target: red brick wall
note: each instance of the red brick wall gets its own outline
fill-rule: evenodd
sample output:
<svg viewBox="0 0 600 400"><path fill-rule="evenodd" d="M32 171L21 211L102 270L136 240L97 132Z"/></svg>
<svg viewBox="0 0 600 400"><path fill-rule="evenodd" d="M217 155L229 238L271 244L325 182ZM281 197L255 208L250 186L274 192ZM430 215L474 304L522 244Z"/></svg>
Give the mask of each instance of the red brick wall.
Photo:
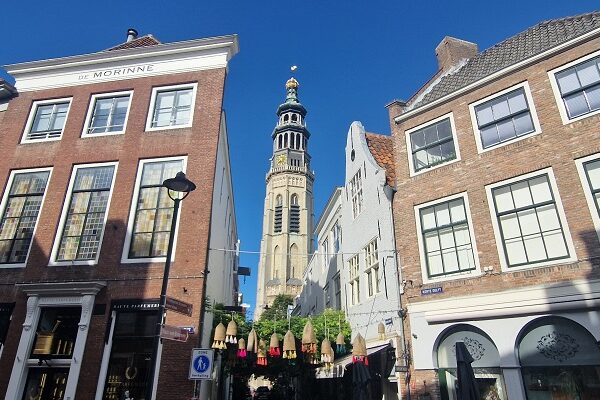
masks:
<svg viewBox="0 0 600 400"><path fill-rule="evenodd" d="M197 184L197 189L182 204L175 259L171 267L169 295L194 304L192 318L168 312L167 324L198 327L203 293L203 273L206 262L217 146L226 69L159 76L22 93L11 101L5 115L0 137L0 186L4 191L11 169L54 166L27 266L23 269L0 269L0 302L17 302L4 353L0 359L0 398L5 394L24 319L26 298L12 286L18 282L107 280L107 288L100 293L95 302L107 305L106 314L92 317L83 363L88 367L82 369L77 391L77 398L93 398L97 384L106 322L109 316L111 300L122 298L159 298L164 263L120 264L139 159L184 155L188 157L186 175ZM48 263L72 169L74 164L119 161L98 266L48 267ZM198 81L198 87L192 127L160 131L144 132L153 87ZM125 134L90 138L80 138L92 94L122 90L134 90ZM73 97L61 141L19 144L33 101L61 97ZM188 363L180 361L188 359L198 340L195 334L184 344L165 342L163 354L159 391L161 399L181 399L183 394L191 396L193 386L187 378Z"/></svg>
<svg viewBox="0 0 600 400"><path fill-rule="evenodd" d="M544 59L534 65L519 70L431 109L415 115L397 124L393 120L397 115L397 107L390 107L390 121L394 143L396 165L397 187L393 205L397 248L402 278L408 281L403 299L404 304L430 300L432 296L420 296L423 283L414 206L462 192L467 192L480 265L482 269L489 266L493 267L493 274L436 283L427 286L443 286L443 293L435 296L436 300L441 298L500 291L532 285L548 284L568 280L600 277L600 247L574 159L600 152L600 114L563 125L551 86L548 71L599 49L600 39L595 39L582 45ZM502 272L485 187L484 186L548 167L553 169L578 261L572 263L512 272ZM542 132L531 137L478 154L468 104L525 81L529 83ZM409 177L409 163L410 149L406 148L405 131L453 111L461 160L450 165L440 167L413 177ZM433 380L433 371L413 371L413 380Z"/></svg>

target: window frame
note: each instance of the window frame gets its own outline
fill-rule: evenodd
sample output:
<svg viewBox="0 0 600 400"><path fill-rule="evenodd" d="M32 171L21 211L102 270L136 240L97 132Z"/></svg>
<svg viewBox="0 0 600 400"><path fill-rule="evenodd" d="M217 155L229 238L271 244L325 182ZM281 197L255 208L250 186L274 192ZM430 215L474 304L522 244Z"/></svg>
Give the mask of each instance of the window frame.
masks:
<svg viewBox="0 0 600 400"><path fill-rule="evenodd" d="M511 272L568 263L576 261L577 257L573 243L571 234L554 174L552 168L547 168L520 175L485 186L489 209L501 268L502 272ZM549 261L545 260L524 265L510 267L508 265L507 256L504 245L503 236L500 229L493 193L493 189L538 177L543 175L547 175L550 188L565 240L566 247L569 253L569 257L562 258Z"/></svg>
<svg viewBox="0 0 600 400"><path fill-rule="evenodd" d="M362 172L362 167L359 167L357 171L353 175L349 182L352 211L353 220L357 219L360 215L364 209L363 205L364 197L363 191ZM355 207L355 200L357 200L358 207ZM358 211L355 210L358 208Z"/></svg>
<svg viewBox="0 0 600 400"><path fill-rule="evenodd" d="M409 129L405 131L405 138L407 149L407 153L409 164L409 176L411 177L419 175L456 162L460 161L461 157L458 144L457 132L454 120L453 111L445 114ZM411 134L435 124L436 124L447 118L450 120L450 123L452 135L452 139L454 143L455 153L455 158L416 171L413 158L411 138Z"/></svg>
<svg viewBox="0 0 600 400"><path fill-rule="evenodd" d="M358 252L348 259L348 283L350 286L351 302L351 306L355 306L360 304L360 256ZM353 275L353 266L356 270L356 275ZM356 261L356 265L354 267L353 263L354 259Z"/></svg>
<svg viewBox="0 0 600 400"><path fill-rule="evenodd" d="M470 210L470 204L467 192L462 192L448 196L414 206L415 220L417 231L417 235L419 250L422 279L424 284L445 281L477 277L482 275L473 222ZM423 235L422 225L420 215L422 209L427 208L455 200L462 199L465 209L465 215L468 227L475 266L476 268L444 275L437 275L433 277L429 276L428 271L427 256L425 252L425 245Z"/></svg>
<svg viewBox="0 0 600 400"><path fill-rule="evenodd" d="M381 291L379 280L379 271L380 267L378 241L377 237L368 242L366 246L363 248L365 264L365 273L367 277L367 298L371 298L377 296ZM374 250L372 253L370 249L373 244L374 246ZM375 262L369 263L369 260L374 258Z"/></svg>
<svg viewBox="0 0 600 400"><path fill-rule="evenodd" d="M101 251L104 235L106 230L106 226L116 179L118 167L118 162L101 162L103 163L80 164L73 165L67 191L65 195L64 201L58 226L54 240L49 261L48 266L69 266L73 265L82 266L90 266L97 265ZM99 244L95 258L91 260L72 260L58 261L57 258L61 240L64 232L63 232L72 198L74 182L78 170L82 169L98 167L104 167L106 166L114 166L113 176L106 206L106 211L104 218L103 228L100 235Z"/></svg>
<svg viewBox="0 0 600 400"><path fill-rule="evenodd" d="M581 182L588 207L590 211L594 227L599 240L600 240L600 208L596 203L592 190L591 183L584 165L596 161L600 161L600 153L596 153L591 155L577 159L575 161L577 169Z"/></svg>
<svg viewBox="0 0 600 400"><path fill-rule="evenodd" d="M14 181L15 176L19 174L42 172L48 171L49 173L44 192L40 205L40 207L34 228L32 234L32 242L31 242L24 263L10 263L0 264L0 269L13 268L24 268L27 264L33 242L36 236L36 232L42 212L52 175L53 167L44 167L42 168L16 169L11 171L0 202L0 218L3 216L8 202L10 190Z"/></svg>
<svg viewBox="0 0 600 400"><path fill-rule="evenodd" d="M57 98L42 100L33 100L29 113L24 132L21 139L20 144L25 144L45 142L58 141L62 140L62 139L71 109L73 97L65 97L61 98ZM65 116L65 122L58 137L51 138L29 139L28 136L32 129L36 114L39 106L62 103L66 102L69 104Z"/></svg>
<svg viewBox="0 0 600 400"><path fill-rule="evenodd" d="M469 104L469 111L471 118L472 127L476 142L478 154L484 153L531 137L540 134L542 131L528 81L524 81L522 82L485 97ZM534 130L528 133L503 142L501 142L487 148L483 148L481 133L478 124L475 108L480 105L519 89L523 89L531 118L533 123Z"/></svg>
<svg viewBox="0 0 600 400"><path fill-rule="evenodd" d="M168 157L141 159L139 160L137 169L134 189L130 203L129 218L128 216L127 227L121 260L122 264L157 263L166 261L166 256L137 258L129 258L129 253L137 209L137 205L140 188L143 169L146 163L177 161L182 161L182 171L185 173L187 169L187 156L175 156L173 157ZM175 227L175 232L173 240L173 250L171 260L172 263L175 259L176 250L178 238L181 213L183 202L181 202L179 212Z"/></svg>
<svg viewBox="0 0 600 400"><path fill-rule="evenodd" d="M560 89L558 85L558 81L556 75L563 71L579 64L581 64L593 58L600 56L600 50L598 50L569 62L558 67L548 71L548 75L552 90L561 118L563 125L566 125L595 115L600 114L600 109L575 117L571 119L569 118Z"/></svg>
<svg viewBox="0 0 600 400"><path fill-rule="evenodd" d="M128 91L123 91L103 93L93 94L90 99L81 137L86 138L117 135L123 134L126 132L133 96L134 90L126 90ZM128 95L129 96L129 100L122 130L118 131L95 133L89 133L89 129L97 102L99 100L110 98L124 97Z"/></svg>
<svg viewBox="0 0 600 400"><path fill-rule="evenodd" d="M193 83L188 83L164 86L157 86L152 88L151 98L145 127L145 132L161 131L166 130L187 128L192 127L196 100L198 82L191 82ZM189 121L187 124L163 126L159 127L152 127L152 123L154 116L156 102L157 96L159 92L189 89L192 88L192 101L190 107L190 116Z"/></svg>

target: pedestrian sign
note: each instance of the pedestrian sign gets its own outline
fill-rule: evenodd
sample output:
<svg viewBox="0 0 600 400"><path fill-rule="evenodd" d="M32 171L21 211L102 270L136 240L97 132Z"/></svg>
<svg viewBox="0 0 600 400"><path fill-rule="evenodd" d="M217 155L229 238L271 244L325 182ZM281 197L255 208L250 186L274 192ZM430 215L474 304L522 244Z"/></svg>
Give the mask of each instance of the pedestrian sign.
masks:
<svg viewBox="0 0 600 400"><path fill-rule="evenodd" d="M192 355L190 364L189 375L189 380L212 380L212 374L214 354L214 350L210 349L192 349Z"/></svg>

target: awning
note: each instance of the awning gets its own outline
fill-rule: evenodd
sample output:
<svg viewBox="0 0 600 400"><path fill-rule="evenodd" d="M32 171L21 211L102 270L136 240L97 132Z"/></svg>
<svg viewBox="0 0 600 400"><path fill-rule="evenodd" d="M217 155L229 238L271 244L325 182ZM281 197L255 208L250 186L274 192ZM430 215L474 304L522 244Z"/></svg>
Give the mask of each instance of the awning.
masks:
<svg viewBox="0 0 600 400"><path fill-rule="evenodd" d="M339 359L335 360L333 368L330 370L320 367L315 370L315 377L318 379L339 378L343 377L347 366L352 363L352 355L350 354ZM392 346L388 343L376 346L367 349L367 355L368 357L375 354L387 349Z"/></svg>

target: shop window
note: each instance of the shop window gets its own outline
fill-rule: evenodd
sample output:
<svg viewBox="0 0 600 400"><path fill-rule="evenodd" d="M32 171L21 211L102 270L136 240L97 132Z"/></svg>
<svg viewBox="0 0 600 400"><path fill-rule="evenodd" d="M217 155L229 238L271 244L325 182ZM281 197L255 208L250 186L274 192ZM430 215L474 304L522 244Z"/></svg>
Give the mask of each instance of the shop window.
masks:
<svg viewBox="0 0 600 400"><path fill-rule="evenodd" d="M600 349L593 336L584 328L576 323L564 318L554 317L546 317L534 321L527 327L518 344L519 359L527 398L532 399L542 398L563 399L600 399Z"/></svg>
<svg viewBox="0 0 600 400"><path fill-rule="evenodd" d="M102 400L121 400L127 390L129 393L129 397L135 399L144 399L146 395L146 390L152 365L151 361L152 355L154 331L158 322L158 313L154 311L128 311L124 312L116 312L114 321L115 325L113 330L111 350Z"/></svg>
<svg viewBox="0 0 600 400"><path fill-rule="evenodd" d="M500 368L500 357L497 347L485 333L476 328L469 325L459 325L450 329L444 336L437 349L437 360L441 394L443 399L457 399L456 385L457 379L456 342L463 342L473 359L472 365L479 390L481 399L491 399L506 400L507 396L504 384L502 372Z"/></svg>

